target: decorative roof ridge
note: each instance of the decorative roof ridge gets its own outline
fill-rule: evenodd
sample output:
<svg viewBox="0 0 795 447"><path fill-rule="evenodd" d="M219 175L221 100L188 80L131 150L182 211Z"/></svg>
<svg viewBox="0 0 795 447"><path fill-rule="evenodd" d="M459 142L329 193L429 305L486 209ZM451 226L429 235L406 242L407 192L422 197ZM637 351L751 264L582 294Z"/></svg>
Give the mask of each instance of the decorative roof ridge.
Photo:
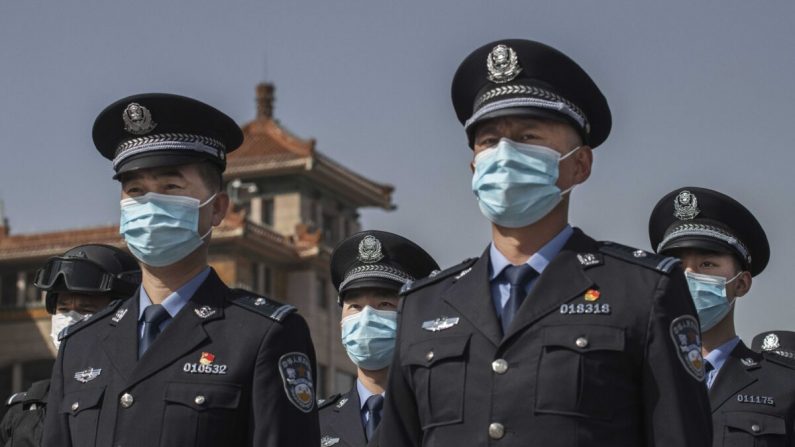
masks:
<svg viewBox="0 0 795 447"><path fill-rule="evenodd" d="M314 138L305 139L298 136L287 129L276 120L269 117L260 117L240 127L244 134L244 142L242 146L246 146L247 140L251 143L253 138L262 135L272 138L277 144L291 152L304 157L310 157L314 156L316 141ZM235 158L235 152L231 152L229 159Z"/></svg>
<svg viewBox="0 0 795 447"><path fill-rule="evenodd" d="M381 183L373 180L348 168L326 155L318 151L315 154L315 159L321 164L325 164L330 168L338 171L342 174L347 176L352 180L363 186L375 189L386 195L390 195L395 189L393 185L385 183Z"/></svg>

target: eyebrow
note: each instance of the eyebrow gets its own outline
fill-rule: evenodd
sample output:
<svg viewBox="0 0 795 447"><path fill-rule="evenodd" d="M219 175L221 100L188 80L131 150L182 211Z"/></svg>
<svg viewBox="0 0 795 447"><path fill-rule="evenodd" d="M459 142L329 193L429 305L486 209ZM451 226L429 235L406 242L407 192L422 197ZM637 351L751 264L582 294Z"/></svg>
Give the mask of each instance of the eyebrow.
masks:
<svg viewBox="0 0 795 447"><path fill-rule="evenodd" d="M158 179L165 177L175 177L181 179L185 178L183 174L179 170L171 168L164 168L162 169L158 169L151 172L146 175L142 173L138 172L132 172L126 175L121 178L122 183L125 183L137 180L149 176Z"/></svg>

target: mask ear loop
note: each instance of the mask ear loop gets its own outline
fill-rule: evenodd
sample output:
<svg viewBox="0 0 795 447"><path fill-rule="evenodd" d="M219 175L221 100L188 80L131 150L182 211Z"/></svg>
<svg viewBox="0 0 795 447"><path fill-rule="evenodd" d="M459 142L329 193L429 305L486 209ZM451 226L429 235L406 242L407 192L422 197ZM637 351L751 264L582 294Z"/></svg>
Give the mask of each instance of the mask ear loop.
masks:
<svg viewBox="0 0 795 447"><path fill-rule="evenodd" d="M569 157L581 148L584 147L581 145L576 147L561 157L559 158L558 163L559 163ZM568 188L562 191L561 191L560 195L561 197L571 192L577 184L574 184Z"/></svg>
<svg viewBox="0 0 795 447"><path fill-rule="evenodd" d="M216 192L206 200L199 205L199 209L203 207L216 198L216 197L218 193ZM206 239L211 233L213 229L213 226L211 225L207 232L199 238L202 240L202 241Z"/></svg>

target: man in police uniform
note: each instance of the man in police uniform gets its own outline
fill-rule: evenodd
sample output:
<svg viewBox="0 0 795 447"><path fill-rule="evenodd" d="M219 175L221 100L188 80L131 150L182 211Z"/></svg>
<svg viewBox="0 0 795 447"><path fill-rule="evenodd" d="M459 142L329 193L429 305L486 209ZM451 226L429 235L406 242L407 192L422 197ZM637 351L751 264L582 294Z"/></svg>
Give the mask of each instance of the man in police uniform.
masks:
<svg viewBox="0 0 795 447"><path fill-rule="evenodd" d="M51 334L56 350L58 349L58 333L66 327L88 317L106 306L114 299L124 299L134 293L140 283L140 269L134 258L118 248L99 244L90 244L74 247L61 256L50 258L42 269L38 270L33 285L45 293L45 309L53 317ZM0 424L0 447L38 447L41 443L50 379L34 382L27 391L14 394L7 400L8 411Z"/></svg>
<svg viewBox="0 0 795 447"><path fill-rule="evenodd" d="M353 235L340 243L332 253L331 262L332 280L338 292L338 302L342 308L341 330L342 342L350 358L357 366L357 378L355 386L347 393L333 395L318 405L321 431L321 446L357 447L375 444L377 428L381 419L388 371L394 349L397 326L398 291L406 282L426 277L439 267L432 257L423 249L408 239L386 231L368 230Z"/></svg>
<svg viewBox="0 0 795 447"><path fill-rule="evenodd" d="M649 222L649 233L652 247L659 253L675 256L681 259L700 322L709 396L711 404L714 446L795 446L793 427L795 421L795 371L775 355L763 356L749 349L736 334L734 322L734 303L749 292L753 278L764 270L769 260L769 246L764 230L749 210L732 198L713 190L693 186L675 189L661 199L652 212ZM768 341L771 348L774 340L771 336Z"/></svg>
<svg viewBox="0 0 795 447"><path fill-rule="evenodd" d="M568 191L589 178L593 150L607 138L612 119L605 97L584 70L565 55L545 45L527 40L502 40L485 45L468 56L457 70L452 87L453 104L474 152L472 186L483 214L492 222L492 241L480 258L470 260L405 288L397 343L379 440L382 446L444 446L467 445L522 446L707 446L711 441L708 407L695 312L678 262L614 243L599 243L568 224Z"/></svg>
<svg viewBox="0 0 795 447"><path fill-rule="evenodd" d="M207 264L210 233L223 220L230 200L220 186L227 153L241 145L243 134L231 118L211 107L193 99L167 94L143 94L122 99L101 112L93 127L94 142L101 154L112 160L122 191L120 232L142 267L142 288L127 302L115 302L89 319L73 326L62 335L62 350L54 369L44 439L45 446L183 446L206 445L243 446L318 446L319 438L314 390L315 354L305 321L289 306L252 294L230 290Z"/></svg>

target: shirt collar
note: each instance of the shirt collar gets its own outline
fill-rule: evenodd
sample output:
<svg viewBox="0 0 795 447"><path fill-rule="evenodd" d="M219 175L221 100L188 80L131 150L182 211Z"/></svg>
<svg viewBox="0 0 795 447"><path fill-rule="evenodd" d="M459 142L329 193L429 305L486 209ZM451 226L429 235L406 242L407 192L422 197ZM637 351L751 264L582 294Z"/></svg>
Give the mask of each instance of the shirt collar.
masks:
<svg viewBox="0 0 795 447"><path fill-rule="evenodd" d="M169 314L173 319L179 311L185 306L208 276L211 270L209 266L206 268L164 299L161 304ZM139 304L139 322L143 318L143 314L146 307L153 303L151 301L143 286L140 287Z"/></svg>
<svg viewBox="0 0 795 447"><path fill-rule="evenodd" d="M714 349L706 356L705 360L711 364L716 372L720 369L727 359L729 355L734 349L740 341L740 336L736 336Z"/></svg>
<svg viewBox="0 0 795 447"><path fill-rule="evenodd" d="M364 411L366 402L368 398L374 395L375 393L370 392L361 382L357 377L356 384L357 389L359 396L360 410ZM381 393L382 397L386 393Z"/></svg>
<svg viewBox="0 0 795 447"><path fill-rule="evenodd" d="M573 229L568 223L560 232L543 246L526 261L535 271L541 274L551 261L561 250L573 233ZM507 259L496 247L492 241L490 248L490 280L497 278L502 271L511 264Z"/></svg>

